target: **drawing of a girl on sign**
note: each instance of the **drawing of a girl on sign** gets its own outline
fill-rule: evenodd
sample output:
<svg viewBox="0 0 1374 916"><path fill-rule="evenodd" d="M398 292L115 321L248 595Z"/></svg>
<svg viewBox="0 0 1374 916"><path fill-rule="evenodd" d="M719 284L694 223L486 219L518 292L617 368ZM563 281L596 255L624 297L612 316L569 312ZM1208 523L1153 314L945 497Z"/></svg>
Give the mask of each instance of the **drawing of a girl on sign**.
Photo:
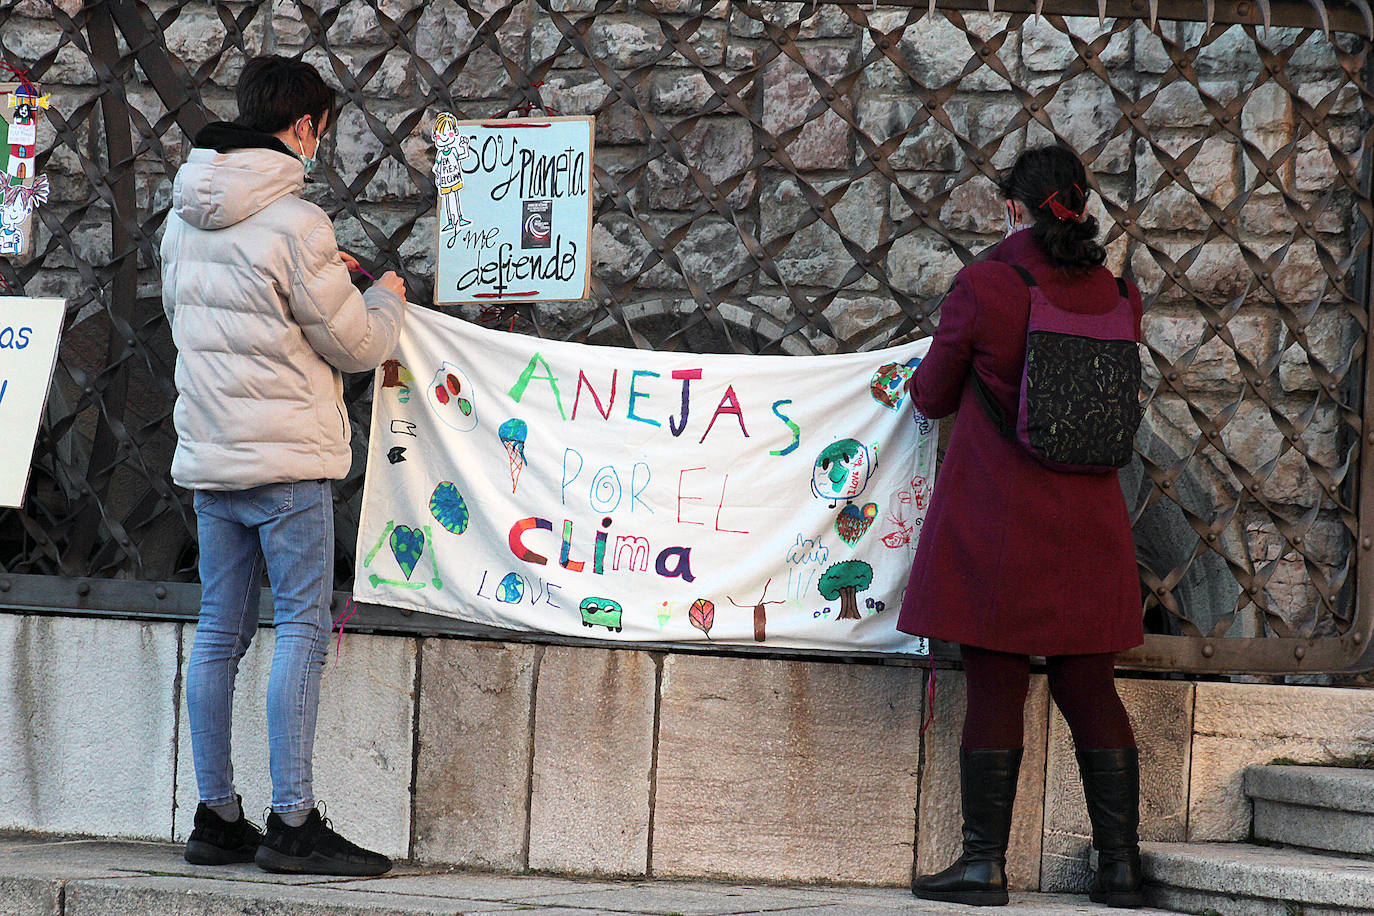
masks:
<svg viewBox="0 0 1374 916"><path fill-rule="evenodd" d="M463 185L463 174L461 162L468 157L470 150L470 137L458 134L457 121L452 114L444 112L436 119L433 138L437 149L433 170L436 186L440 196L444 224L440 231L455 231L472 223L463 217L459 193Z"/></svg>

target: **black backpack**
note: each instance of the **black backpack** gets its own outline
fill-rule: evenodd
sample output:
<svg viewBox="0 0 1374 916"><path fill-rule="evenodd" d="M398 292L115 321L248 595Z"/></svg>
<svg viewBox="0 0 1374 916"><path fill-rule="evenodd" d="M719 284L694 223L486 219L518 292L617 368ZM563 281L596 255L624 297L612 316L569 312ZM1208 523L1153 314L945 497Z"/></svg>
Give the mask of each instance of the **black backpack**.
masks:
<svg viewBox="0 0 1374 916"><path fill-rule="evenodd" d="M1106 314L1086 315L1060 309L1050 301L1028 270L1011 264L1031 292L1026 349L1018 412L1014 425L1007 419L982 378L973 372L976 393L984 409L1001 434L1020 443L1041 463L1054 470L1076 473L1102 473L1125 466L1131 460L1135 434L1142 416L1139 398L1141 369L1134 316L1125 282L1117 278L1118 302Z"/></svg>

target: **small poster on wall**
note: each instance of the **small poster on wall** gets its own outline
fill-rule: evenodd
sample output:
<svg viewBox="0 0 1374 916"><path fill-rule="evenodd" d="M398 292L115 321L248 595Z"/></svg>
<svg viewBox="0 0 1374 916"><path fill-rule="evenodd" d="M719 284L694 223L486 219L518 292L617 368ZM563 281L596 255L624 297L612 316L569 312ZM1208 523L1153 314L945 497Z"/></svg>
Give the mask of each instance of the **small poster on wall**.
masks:
<svg viewBox="0 0 1374 916"><path fill-rule="evenodd" d="M35 160L37 149L37 125L41 112L49 107L49 96L41 94L33 83L0 83L0 257L25 257L32 252L34 213L49 197L48 177L35 174Z"/></svg>
<svg viewBox="0 0 1374 916"><path fill-rule="evenodd" d="M435 303L455 304L575 300L587 298L589 287L594 119L589 117L526 118L462 121L446 111L436 118L433 136L435 151L433 170L438 199Z"/></svg>
<svg viewBox="0 0 1374 916"><path fill-rule="evenodd" d="M5 432L0 438L0 507L21 507L26 489L35 439L51 382L65 311L65 300L15 297L0 297L0 429Z"/></svg>

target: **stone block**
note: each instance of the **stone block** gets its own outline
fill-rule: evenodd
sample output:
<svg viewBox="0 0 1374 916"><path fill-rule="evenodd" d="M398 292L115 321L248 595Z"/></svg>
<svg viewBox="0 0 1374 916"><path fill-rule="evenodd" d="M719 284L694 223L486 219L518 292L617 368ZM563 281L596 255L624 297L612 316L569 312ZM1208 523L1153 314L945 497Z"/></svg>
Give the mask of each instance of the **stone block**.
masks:
<svg viewBox="0 0 1374 916"><path fill-rule="evenodd" d="M0 711L0 829L157 838L167 838L171 832L175 771L175 714L179 625L85 618L28 616L0 613L0 694L7 698Z"/></svg>
<svg viewBox="0 0 1374 916"><path fill-rule="evenodd" d="M415 812L413 856L417 859L510 870L527 868L530 766L533 752L532 716L536 671L543 649L532 645L434 639L423 641L415 797L424 801Z"/></svg>
<svg viewBox="0 0 1374 916"><path fill-rule="evenodd" d="M670 655L665 659L661 685L653 848L653 872L663 876L698 876L904 885L910 880L916 797L922 673L916 668Z"/></svg>
<svg viewBox="0 0 1374 916"><path fill-rule="evenodd" d="M1171 156L1178 160L1187 160L1176 175L1166 175L1167 163L1147 144L1138 144L1136 157L1137 199L1145 202L1138 221L1141 227L1172 232L1180 229L1205 230L1211 227L1212 220L1199 204L1202 199L1224 209L1238 194L1237 145L1226 138L1212 137L1199 141L1181 137L1164 138L1159 144ZM1228 238L1223 243L1233 245Z"/></svg>
<svg viewBox="0 0 1374 916"><path fill-rule="evenodd" d="M710 291L729 281L739 280L754 270L754 264L735 224L720 217L712 216L692 220L686 232L675 245L670 243L665 252L673 260L663 259L645 275L643 285L652 288L681 290L687 286L685 278L691 277ZM685 218L679 216L666 216L653 221L654 227L664 239L678 228ZM740 220L746 228L752 230L749 221L737 214L735 218Z"/></svg>
<svg viewBox="0 0 1374 916"><path fill-rule="evenodd" d="M1189 391L1217 391L1235 394L1245 382L1238 369L1237 352L1255 368L1272 356L1277 346L1280 324L1278 316L1263 312L1239 312L1225 326L1235 348L1214 334L1203 344L1204 334L1210 333L1205 318L1186 307L1181 313L1163 309L1147 311L1142 322L1142 333L1147 344L1171 362ZM1186 364L1181 358L1194 347L1198 350Z"/></svg>
<svg viewBox="0 0 1374 916"><path fill-rule="evenodd" d="M878 297L836 298L825 310L824 314L839 340L854 344L862 343L872 335L876 327L900 314L901 310L894 300Z"/></svg>
<svg viewBox="0 0 1374 916"><path fill-rule="evenodd" d="M705 74L689 70L663 68L654 75L651 85L651 103L654 111L666 114L689 115L704 113L715 93ZM721 106L721 99L716 99L712 107L717 108Z"/></svg>
<svg viewBox="0 0 1374 916"><path fill-rule="evenodd" d="M1061 73L1080 57L1068 35L1059 29L1057 24L1045 18L1032 18L1021 26L1021 56L1028 70L1038 72ZM1103 65L1112 70L1123 69L1130 63L1132 45L1130 29L1115 32L1097 57ZM1115 21L1100 22L1096 17L1065 17L1064 22L1071 34L1087 42L1092 42L1115 27Z"/></svg>
<svg viewBox="0 0 1374 916"><path fill-rule="evenodd" d="M640 275L653 248L636 224L629 218L621 214L611 213L605 217L594 222L592 230L591 260L596 276L609 283L620 284Z"/></svg>
<svg viewBox="0 0 1374 916"><path fill-rule="evenodd" d="M548 647L540 664L535 714L533 775L530 808L529 868L557 872L643 875L647 868L657 678L654 660L648 653L580 648Z"/></svg>
<svg viewBox="0 0 1374 916"><path fill-rule="evenodd" d="M1362 333L1358 322L1344 309L1331 308L1317 312L1305 329L1306 345L1295 340L1285 351L1279 366L1279 380L1286 392L1320 390L1320 385L1313 371L1313 360L1327 371L1343 378L1350 369L1354 345Z"/></svg>
<svg viewBox="0 0 1374 916"><path fill-rule="evenodd" d="M649 163L644 184L649 204L654 209L686 209L698 205L704 194L691 175L691 169L700 174L707 188L724 190L725 182L739 181L725 197L725 204L733 209L743 209L752 197L756 179L750 167L755 154L754 140L749 124L740 118L703 118L678 141L678 152L663 152Z"/></svg>
<svg viewBox="0 0 1374 916"><path fill-rule="evenodd" d="M829 207L843 235L838 233L815 214L795 179L785 178L762 195L761 208L770 216L762 229L762 241L768 245L787 233L794 233L774 258L783 277L790 285L838 287L857 262L878 243L883 225L883 215L887 197L886 180L877 176L870 176L850 183L816 182L813 190L826 197L842 188L842 196L830 202ZM848 289L873 287L871 278L863 277L846 285ZM859 254L844 244L846 240L858 249Z"/></svg>
<svg viewBox="0 0 1374 916"><path fill-rule="evenodd" d="M967 695L963 671L938 672L934 720L924 736L916 845L916 870L918 874L931 874L949 865L959 855L962 824L959 757L963 718ZM1013 812L1012 830L1007 855L1008 882L1012 888L1037 890L1041 887L1042 831L1045 795L1048 688L1044 676L1033 675L1025 709L1024 751Z"/></svg>
<svg viewBox="0 0 1374 916"><path fill-rule="evenodd" d="M876 145L880 145L899 137L893 150L887 154L887 160L895 169L913 169L933 171L950 171L958 167L962 155L956 137L941 123L924 115L918 102L912 98L867 98L859 100L857 114L860 127ZM956 112L958 120L953 122L957 131L966 132L964 112Z"/></svg>
<svg viewBox="0 0 1374 916"><path fill-rule="evenodd" d="M1045 106L1045 111L1059 133L1075 150L1086 151L1111 135L1123 113L1111 89L1092 74L1084 74L1066 83ZM1090 162L1085 163L1095 174L1121 174L1128 171L1132 158L1132 141L1128 134L1110 140L1099 154Z"/></svg>
<svg viewBox="0 0 1374 916"><path fill-rule="evenodd" d="M1131 24L1130 31L1132 36L1133 52L1133 65L1137 72L1144 74L1164 74L1173 64L1162 38L1171 30L1167 24L1152 31L1147 20L1139 20Z"/></svg>
<svg viewBox="0 0 1374 916"><path fill-rule="evenodd" d="M1239 250L1229 239L1214 240L1200 244L1166 237L1154 247L1173 261L1172 266L1141 244L1134 247L1131 262L1135 280L1144 291L1156 291L1155 306L1171 302L1191 303L1198 300L1215 305L1223 305L1243 294L1255 298L1247 300L1262 303L1265 297L1252 271Z"/></svg>
<svg viewBox="0 0 1374 916"><path fill-rule="evenodd" d="M1305 80L1297 85L1298 96L1317 110L1317 114L1323 118L1355 114L1361 109L1359 86L1342 76L1328 80Z"/></svg>
<svg viewBox="0 0 1374 916"><path fill-rule="evenodd" d="M1250 834L1250 810L1242 786L1244 769L1251 764L1267 764L1282 756L1296 762L1318 764L1364 752L1374 741L1374 693L1360 689L1212 683L1197 683L1189 799L1189 841L1242 840Z"/></svg>
<svg viewBox="0 0 1374 916"><path fill-rule="evenodd" d="M792 2L758 2L750 5L748 10L732 9L730 35L744 38L763 38L768 24L784 29L800 20L802 24L797 37L803 40L822 38L846 38L856 34L860 26L841 8L815 4Z"/></svg>
<svg viewBox="0 0 1374 916"><path fill-rule="evenodd" d="M1185 839L1187 824L1187 793L1194 685L1186 683L1122 678L1115 682L1134 729L1141 762L1140 834L1142 839L1175 842ZM1072 737L1061 713L1053 705L1050 713L1047 774L1045 781L1044 850L1041 874L1041 891L1086 893L1091 883L1091 831Z"/></svg>
<svg viewBox="0 0 1374 916"><path fill-rule="evenodd" d="M868 13L869 28L863 34L860 53L866 58L874 52L874 33L882 33L897 39L896 47L890 50L902 63L900 67L884 54L864 70L863 82L874 89L891 92L909 92L912 80L928 88L940 87L958 79L961 92L1007 90L1010 84L974 51L968 34L941 15L923 18L907 26L908 11L886 9ZM983 39L993 38L1007 26L1004 15L964 14L964 21L970 32ZM1014 34L1005 39L996 53L998 59L1014 75L1020 63L1020 50ZM980 65L966 76L959 78L965 66L976 59Z"/></svg>
<svg viewBox="0 0 1374 916"><path fill-rule="evenodd" d="M1261 595L1265 611L1274 616L1295 636L1334 636L1335 621L1323 606L1313 570L1308 569L1309 562L1329 582L1345 568L1353 540L1338 521L1317 518L1303 534L1301 548L1291 545L1269 520L1251 522L1246 528L1248 551L1259 566L1270 567ZM1285 471L1292 479L1288 492L1301 494L1304 486L1314 501L1318 495L1315 483L1311 482L1310 475L1300 476L1294 463ZM1264 490L1283 491L1274 483L1273 476L1264 483ZM1270 630L1281 631L1277 621L1270 619L1265 622ZM1281 459L1278 467L1283 468L1285 462Z"/></svg>
<svg viewBox="0 0 1374 916"><path fill-rule="evenodd" d="M313 758L315 794L329 806L328 815L346 837L394 857L409 856L412 729L414 708L415 640L346 633L336 655L336 643L331 641L322 681ZM236 681L233 723L235 785L251 818L257 819L272 799L268 765L266 699L276 631L260 628L241 663ZM189 835L199 795L194 769L189 726L184 701L180 709L176 822L173 838L182 841ZM187 626L183 648L183 671L192 649L195 629Z"/></svg>
<svg viewBox="0 0 1374 916"><path fill-rule="evenodd" d="M946 108L952 119L957 119L962 112L969 126L968 138L976 147L993 150L987 165L994 169L1008 169L1027 143L1034 143L1034 128L1043 130L1037 122L1032 122L1032 130L1012 129L1022 111L1020 103L1008 94L980 98L970 96L951 99Z"/></svg>
<svg viewBox="0 0 1374 916"><path fill-rule="evenodd" d="M985 235L995 235L1005 229L1005 198L992 180L982 175L976 175L968 181L954 187L940 212L940 219L947 228L964 230Z"/></svg>
<svg viewBox="0 0 1374 916"><path fill-rule="evenodd" d="M917 230L897 239L889 250L887 260L888 276L893 288L923 299L934 299L948 291L958 271L964 266L958 255L946 240L930 230Z"/></svg>
<svg viewBox="0 0 1374 916"><path fill-rule="evenodd" d="M779 141L778 145L800 170L848 168L852 157L848 124L831 109L821 106L821 98L807 70L816 73L831 84L849 72L852 54L848 47L814 46L804 50L805 68L789 58L780 57L768 65L764 75L763 106L763 128L776 137L800 127L799 133L789 141Z"/></svg>

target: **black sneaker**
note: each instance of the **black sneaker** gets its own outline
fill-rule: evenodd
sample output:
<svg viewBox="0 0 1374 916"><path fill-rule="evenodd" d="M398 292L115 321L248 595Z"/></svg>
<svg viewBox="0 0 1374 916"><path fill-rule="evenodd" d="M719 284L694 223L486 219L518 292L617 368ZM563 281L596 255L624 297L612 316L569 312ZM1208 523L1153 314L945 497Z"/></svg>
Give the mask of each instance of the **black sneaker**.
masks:
<svg viewBox="0 0 1374 916"><path fill-rule="evenodd" d="M392 862L388 857L362 848L345 839L333 830L331 822L317 809L311 811L306 822L298 827L288 826L275 811L266 818L266 835L257 850L255 861L260 868L270 872L362 877L383 875L392 869Z"/></svg>
<svg viewBox="0 0 1374 916"><path fill-rule="evenodd" d="M262 832L243 815L240 798L240 817L235 821L226 821L203 803L198 804L194 817L194 826L185 848L184 857L188 863L199 865L220 865L252 862L263 838Z"/></svg>

